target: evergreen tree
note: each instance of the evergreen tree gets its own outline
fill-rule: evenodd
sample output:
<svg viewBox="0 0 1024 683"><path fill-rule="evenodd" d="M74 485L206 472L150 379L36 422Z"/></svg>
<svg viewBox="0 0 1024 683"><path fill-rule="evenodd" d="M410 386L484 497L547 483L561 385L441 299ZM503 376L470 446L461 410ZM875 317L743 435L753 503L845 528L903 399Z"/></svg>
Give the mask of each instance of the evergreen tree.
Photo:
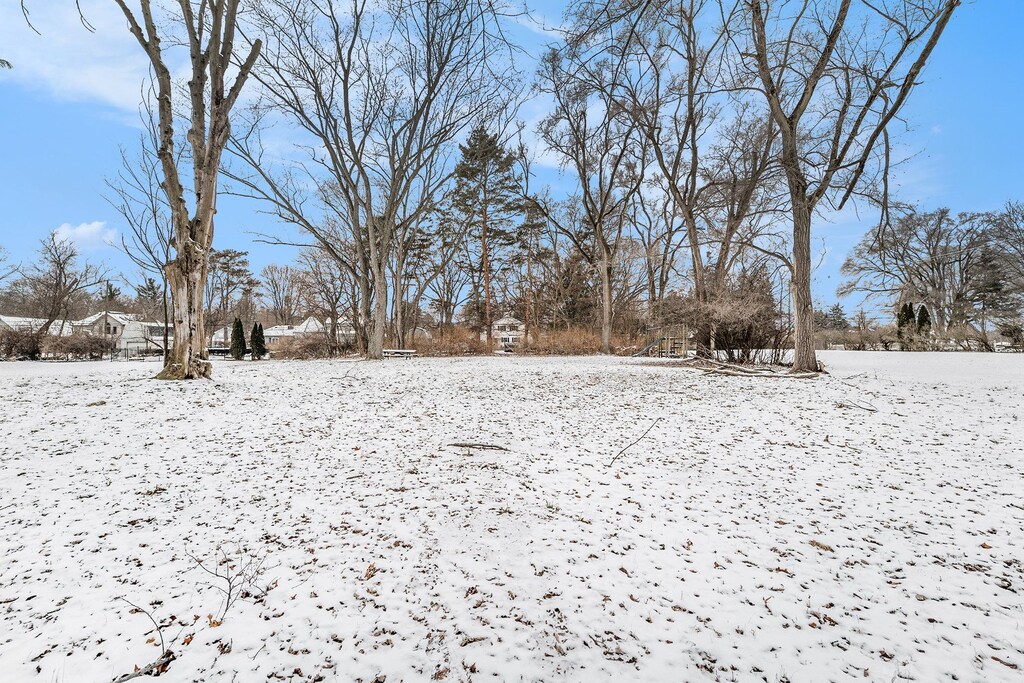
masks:
<svg viewBox="0 0 1024 683"><path fill-rule="evenodd" d="M121 290L113 285L109 280L105 280L103 288L99 293L98 298L99 303L103 310L117 310L122 308L121 294Z"/></svg>
<svg viewBox="0 0 1024 683"><path fill-rule="evenodd" d="M929 335L931 330L931 322L930 315L927 308L923 305L919 307L916 324L918 334L925 335Z"/></svg>
<svg viewBox="0 0 1024 683"><path fill-rule="evenodd" d="M897 314L897 337L903 350L907 349L914 335L914 328L916 324L914 309L912 303L906 302L899 307Z"/></svg>
<svg viewBox="0 0 1024 683"><path fill-rule="evenodd" d="M829 317L827 313L816 307L814 308L814 327L817 331L831 328Z"/></svg>
<svg viewBox="0 0 1024 683"><path fill-rule="evenodd" d="M242 322L239 318L235 318L232 328L230 343L230 356L236 360L240 360L244 357L246 350L246 344Z"/></svg>
<svg viewBox="0 0 1024 683"><path fill-rule="evenodd" d="M146 277L143 283L139 284L136 288L136 298L139 300L151 305L154 305L160 301L162 295L160 285L156 282L154 278Z"/></svg>
<svg viewBox="0 0 1024 683"><path fill-rule="evenodd" d="M262 323L254 323L251 334L252 360L261 360L267 353Z"/></svg>
<svg viewBox="0 0 1024 683"><path fill-rule="evenodd" d="M513 225L514 217L523 212L519 194L519 179L515 171L515 154L505 149L496 135L489 134L483 125L478 125L472 131L465 145L460 145L462 157L455 169L456 185L452 198L452 207L468 225L468 233L480 246L479 264L472 264L482 280L482 287L475 286L477 303L482 310L482 326L486 328L487 339L490 344L493 312L493 280L495 273L501 270L508 250L514 242Z"/></svg>
<svg viewBox="0 0 1024 683"><path fill-rule="evenodd" d="M836 303L830 309L828 314L828 322L831 329L839 331L844 331L850 328L850 324L840 303Z"/></svg>

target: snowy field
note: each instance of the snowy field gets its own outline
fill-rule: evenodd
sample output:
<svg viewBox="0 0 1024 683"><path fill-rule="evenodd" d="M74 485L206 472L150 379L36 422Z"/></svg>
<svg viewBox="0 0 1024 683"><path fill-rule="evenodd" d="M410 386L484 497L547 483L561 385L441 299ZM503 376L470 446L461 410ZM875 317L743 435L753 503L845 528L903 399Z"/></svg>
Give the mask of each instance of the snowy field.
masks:
<svg viewBox="0 0 1024 683"><path fill-rule="evenodd" d="M497 358L360 362L217 363L214 381L184 384L153 381L152 363L0 363L0 681L107 681L157 660L164 646L176 656L160 680L173 681L847 681L1023 681L1024 665L1024 355L833 353L821 354L833 375L814 380L710 376L655 361L613 358ZM448 445L468 441L508 450ZM607 465L660 417L649 433Z"/></svg>

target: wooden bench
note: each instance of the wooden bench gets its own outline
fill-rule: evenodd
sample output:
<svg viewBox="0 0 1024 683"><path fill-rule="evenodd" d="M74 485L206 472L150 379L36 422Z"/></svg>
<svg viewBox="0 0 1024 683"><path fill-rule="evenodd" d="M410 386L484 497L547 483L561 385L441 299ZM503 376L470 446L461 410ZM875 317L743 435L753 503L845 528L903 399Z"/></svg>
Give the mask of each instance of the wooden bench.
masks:
<svg viewBox="0 0 1024 683"><path fill-rule="evenodd" d="M417 353L415 349L383 349L382 353L384 358L410 358L415 357Z"/></svg>

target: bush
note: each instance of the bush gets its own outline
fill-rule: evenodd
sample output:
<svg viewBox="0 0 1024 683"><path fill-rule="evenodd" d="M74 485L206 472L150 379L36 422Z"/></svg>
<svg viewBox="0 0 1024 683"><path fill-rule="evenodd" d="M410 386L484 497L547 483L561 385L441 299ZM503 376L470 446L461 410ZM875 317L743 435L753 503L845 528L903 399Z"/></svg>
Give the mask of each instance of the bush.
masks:
<svg viewBox="0 0 1024 683"><path fill-rule="evenodd" d="M1024 350L1024 321L1011 320L1001 324L999 328L999 332L1002 337L1009 341L1010 347L1019 350Z"/></svg>
<svg viewBox="0 0 1024 683"><path fill-rule="evenodd" d="M299 335L282 341L273 351L273 357L281 359L300 360L307 360L327 358L332 356L328 335L316 334L307 335Z"/></svg>
<svg viewBox="0 0 1024 683"><path fill-rule="evenodd" d="M0 330L0 358L11 359L34 360L39 358L42 350L42 336L33 332L10 330Z"/></svg>
<svg viewBox="0 0 1024 683"><path fill-rule="evenodd" d="M244 330L240 318L235 318L231 331L230 342L230 356L235 360L242 360L246 352L246 341L244 335Z"/></svg>
<svg viewBox="0 0 1024 683"><path fill-rule="evenodd" d="M262 323L254 323L252 330L250 339L251 351L251 356L252 360L259 360L266 356L267 350Z"/></svg>
<svg viewBox="0 0 1024 683"><path fill-rule="evenodd" d="M97 360L101 359L114 348L113 342L107 338L83 334L74 334L63 337L47 337L43 343L43 350L46 355L52 357L61 357L67 360L82 360L86 359Z"/></svg>
<svg viewBox="0 0 1024 683"><path fill-rule="evenodd" d="M527 342L523 342L516 350L521 353L537 355L591 355L599 352L601 343L600 334L594 330L577 328L546 331L535 335Z"/></svg>
<svg viewBox="0 0 1024 683"><path fill-rule="evenodd" d="M420 355L431 356L455 356L488 354L487 342L481 340L479 334L467 328L458 326L443 331L439 331L429 338L417 339L412 346Z"/></svg>

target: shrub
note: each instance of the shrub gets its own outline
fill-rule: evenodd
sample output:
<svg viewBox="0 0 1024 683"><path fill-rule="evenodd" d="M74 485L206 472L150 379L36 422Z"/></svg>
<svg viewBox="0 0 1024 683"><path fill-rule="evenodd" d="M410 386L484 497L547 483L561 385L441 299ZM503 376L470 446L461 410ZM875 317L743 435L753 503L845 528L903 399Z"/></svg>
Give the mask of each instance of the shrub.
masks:
<svg viewBox="0 0 1024 683"><path fill-rule="evenodd" d="M114 342L104 337L77 333L68 336L58 337L47 337L43 343L43 352L49 357L60 357L66 360L82 360L86 359L97 360L101 359L114 348Z"/></svg>
<svg viewBox="0 0 1024 683"><path fill-rule="evenodd" d="M262 323L256 323L254 326L254 331L251 338L252 356L254 360L262 359L267 353L264 331Z"/></svg>
<svg viewBox="0 0 1024 683"><path fill-rule="evenodd" d="M33 332L14 330L0 330L0 358L9 359L23 359L34 360L39 358L42 350L42 336Z"/></svg>
<svg viewBox="0 0 1024 683"><path fill-rule="evenodd" d="M282 341L274 350L273 356L280 359L305 360L328 358L332 355L328 336L321 334L309 334L307 335L299 335Z"/></svg>
<svg viewBox="0 0 1024 683"><path fill-rule="evenodd" d="M488 354L487 342L481 340L479 334L467 328L457 326L446 330L438 332L428 339L417 339L412 346L420 355L433 356L456 356Z"/></svg>
<svg viewBox="0 0 1024 683"><path fill-rule="evenodd" d="M244 357L246 350L246 344L242 322L239 318L236 318L233 323L230 340L230 354L233 359L240 360Z"/></svg>
<svg viewBox="0 0 1024 683"><path fill-rule="evenodd" d="M593 330L577 328L545 331L533 335L529 341L521 342L516 351L527 354L540 355L591 355L599 352L601 343L600 334Z"/></svg>

